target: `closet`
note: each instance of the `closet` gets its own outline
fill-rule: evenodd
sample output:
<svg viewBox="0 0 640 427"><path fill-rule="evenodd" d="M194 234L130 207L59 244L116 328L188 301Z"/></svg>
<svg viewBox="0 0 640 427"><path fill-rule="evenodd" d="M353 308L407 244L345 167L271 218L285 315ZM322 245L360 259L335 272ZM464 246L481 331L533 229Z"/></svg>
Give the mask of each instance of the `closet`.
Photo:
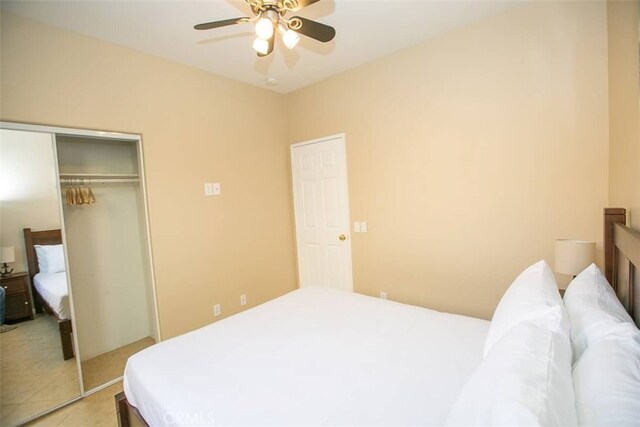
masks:
<svg viewBox="0 0 640 427"><path fill-rule="evenodd" d="M140 186L139 161L136 141L91 138L74 136L57 136L56 141L63 207L63 214L70 270L69 275L74 301L79 355L85 389L93 389L122 375L122 366L128 357L141 349L157 342L150 277L144 202Z"/></svg>
<svg viewBox="0 0 640 427"><path fill-rule="evenodd" d="M122 378L127 359L137 352L160 341L146 198L142 141L139 135L4 122L0 122L0 248L13 256L6 260L15 273L0 278L8 300L12 305L19 297L22 309L19 315L7 316L7 322L17 327L0 338L0 383L3 393L0 403L0 425L12 426L19 425L117 382Z"/></svg>

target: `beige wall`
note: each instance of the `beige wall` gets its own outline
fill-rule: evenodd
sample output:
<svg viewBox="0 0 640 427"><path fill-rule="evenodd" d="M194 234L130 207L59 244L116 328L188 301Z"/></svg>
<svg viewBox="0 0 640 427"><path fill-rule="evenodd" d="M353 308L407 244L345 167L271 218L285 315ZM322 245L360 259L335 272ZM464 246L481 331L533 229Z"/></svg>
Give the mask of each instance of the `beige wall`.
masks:
<svg viewBox="0 0 640 427"><path fill-rule="evenodd" d="M565 237L601 240L601 211L609 199L609 55L606 2L534 2L434 39L283 97L86 37L5 15L2 22L2 119L143 133L148 171L152 231L162 326L165 338L211 321L211 304L221 301L225 316L237 310L238 295L247 291L251 305L294 288L296 279L287 144L345 131L347 139L352 221L368 221L369 233L352 235L355 290L373 295L385 290L390 298L488 319L503 291L522 268L543 257L552 264L554 239ZM203 181L222 181L223 197L205 199L201 194Z"/></svg>
<svg viewBox="0 0 640 427"><path fill-rule="evenodd" d="M13 246L15 250L15 262L9 265L15 272L28 271L23 229L45 230L61 228L55 176L55 164L52 139L50 135L39 133L4 130L0 130L0 246Z"/></svg>
<svg viewBox="0 0 640 427"><path fill-rule="evenodd" d="M535 2L487 19L291 94L288 98L290 143L342 132L346 132L351 213L352 221L368 221L368 234L352 234L355 291L373 295L386 290L388 298L489 319L505 288L524 267L542 258L552 263L555 238L595 239L601 247L601 214L608 201L607 17L606 2Z"/></svg>
<svg viewBox="0 0 640 427"><path fill-rule="evenodd" d="M609 84L610 152L610 205L624 207L631 210L628 220L633 228L640 229L640 136L639 81L640 77L638 47L639 43L639 5L637 1L609 1L607 5L608 19Z"/></svg>
<svg viewBox="0 0 640 427"><path fill-rule="evenodd" d="M296 284L288 157L284 100L282 96L128 49L3 13L1 24L1 94L0 115L3 120L138 133L143 134L151 220L151 235L154 253L161 326L164 339L212 322L212 304L221 303L224 316L240 311L239 294L247 293L249 307L294 289ZM222 197L204 198L203 182L222 182Z"/></svg>

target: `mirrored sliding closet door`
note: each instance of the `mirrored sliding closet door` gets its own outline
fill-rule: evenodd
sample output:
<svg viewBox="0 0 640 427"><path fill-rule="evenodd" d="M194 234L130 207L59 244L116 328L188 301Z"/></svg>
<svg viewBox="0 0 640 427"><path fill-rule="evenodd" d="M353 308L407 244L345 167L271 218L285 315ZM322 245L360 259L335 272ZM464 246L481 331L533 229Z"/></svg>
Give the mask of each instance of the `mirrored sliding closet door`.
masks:
<svg viewBox="0 0 640 427"><path fill-rule="evenodd" d="M0 317L4 324L0 336L1 364L0 379L1 391L0 426L16 426L90 394L121 379L128 357L160 340L159 334L144 180L141 138L135 135L0 122Z"/></svg>
<svg viewBox="0 0 640 427"><path fill-rule="evenodd" d="M53 134L47 133L0 129L0 248L0 265L6 263L6 268L0 269L0 304L4 323L0 337L0 384L1 390L0 425L12 426L81 396L81 389L72 336L72 314L68 289L68 279L63 244L62 226Z"/></svg>

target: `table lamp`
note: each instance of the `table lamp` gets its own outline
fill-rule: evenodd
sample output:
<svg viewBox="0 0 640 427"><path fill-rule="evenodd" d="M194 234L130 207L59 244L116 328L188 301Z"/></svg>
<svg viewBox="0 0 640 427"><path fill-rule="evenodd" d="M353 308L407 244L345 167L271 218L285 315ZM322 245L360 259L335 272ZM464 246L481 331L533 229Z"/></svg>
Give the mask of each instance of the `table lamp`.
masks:
<svg viewBox="0 0 640 427"><path fill-rule="evenodd" d="M0 277L4 277L10 275L13 271L13 269L9 269L7 263L11 263L15 262L15 251L14 247L0 247L0 263L2 263L2 267L0 269Z"/></svg>
<svg viewBox="0 0 640 427"><path fill-rule="evenodd" d="M578 240L564 239L557 239L555 246L555 259L554 268L557 273L569 275L575 277L587 267L594 262L595 252L595 242L591 242Z"/></svg>

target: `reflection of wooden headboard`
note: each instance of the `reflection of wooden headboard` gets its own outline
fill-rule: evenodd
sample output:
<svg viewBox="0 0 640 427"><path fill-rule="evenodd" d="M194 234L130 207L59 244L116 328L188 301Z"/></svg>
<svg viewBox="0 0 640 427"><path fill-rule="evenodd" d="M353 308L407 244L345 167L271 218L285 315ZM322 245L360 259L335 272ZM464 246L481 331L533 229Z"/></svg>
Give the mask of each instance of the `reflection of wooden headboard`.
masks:
<svg viewBox="0 0 640 427"><path fill-rule="evenodd" d="M23 229L24 234L26 251L28 264L29 275L32 283L33 283L33 277L39 272L37 256L34 245L51 245L62 244L62 238L60 229L33 232L30 228Z"/></svg>
<svg viewBox="0 0 640 427"><path fill-rule="evenodd" d="M622 208L605 208L604 213L604 239L605 261L605 275L621 301L636 323L640 326L640 303L638 299L640 295L640 280L635 280L636 268L640 273L640 233L626 226L626 210Z"/></svg>

